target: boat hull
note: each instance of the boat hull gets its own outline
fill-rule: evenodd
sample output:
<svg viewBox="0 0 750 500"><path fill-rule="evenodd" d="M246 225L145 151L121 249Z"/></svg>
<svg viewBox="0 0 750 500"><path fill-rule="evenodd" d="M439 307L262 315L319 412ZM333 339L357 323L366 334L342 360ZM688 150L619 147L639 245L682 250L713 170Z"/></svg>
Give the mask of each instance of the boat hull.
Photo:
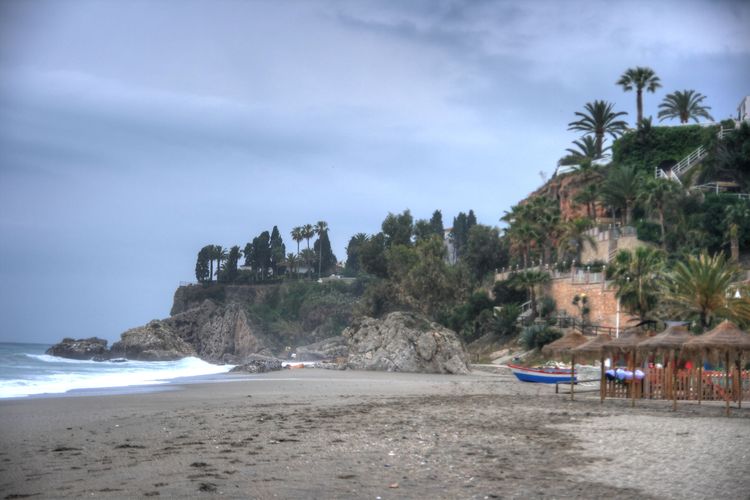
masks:
<svg viewBox="0 0 750 500"><path fill-rule="evenodd" d="M528 368L515 365L508 365L517 379L524 382L541 383L546 383L550 384L560 382L570 382L571 378L571 371L568 369L540 369ZM577 379L574 375L574 381Z"/></svg>

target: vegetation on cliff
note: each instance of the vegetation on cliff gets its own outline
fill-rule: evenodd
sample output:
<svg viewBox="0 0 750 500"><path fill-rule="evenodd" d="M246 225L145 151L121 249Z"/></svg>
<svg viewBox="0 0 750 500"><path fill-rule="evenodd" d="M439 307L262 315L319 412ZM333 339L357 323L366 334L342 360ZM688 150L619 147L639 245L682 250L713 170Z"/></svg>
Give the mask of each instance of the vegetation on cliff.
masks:
<svg viewBox="0 0 750 500"><path fill-rule="evenodd" d="M522 302L530 300L530 310L524 313L526 321L554 316L555 304L538 294L551 269L564 270L579 266L605 270L616 286L624 308L643 321L668 318L698 321L705 328L720 317L749 322L745 285L738 284L746 248L750 248L750 203L736 192L750 192L750 127L745 122L736 128L734 122L708 126L655 127L642 113L643 92L655 92L662 83L652 68L638 67L626 70L617 83L626 91L636 91L636 129L630 130L613 103L595 99L576 114L568 129L584 133L559 163L574 166L501 216L505 229L479 224L472 210L454 216L452 228L444 228L442 213L437 209L429 219L415 219L409 210L387 214L376 234L355 233L348 242L346 263L338 272L357 279L354 285L312 282L336 268L325 221L298 226L290 232L297 251L288 253L277 227L261 233L242 249L236 245L228 251L211 244L200 250L195 272L200 282L245 283L284 283L247 307L248 318L271 332L303 331L337 335L354 315L381 316L396 310L416 311L457 331L467 342L484 335L515 335ZM698 313L686 304L677 284L692 282L681 273L701 280L696 262L710 262L735 290L742 290L736 306L711 309L710 313ZM581 262L583 249L597 244L593 227L633 226L640 240L653 246L610 257L611 262ZM669 93L662 101L660 118L687 121L710 117L704 95L691 91ZM704 148L699 165L680 179L654 175L658 168L665 172L699 147ZM529 346L550 339L555 333L543 329L525 334ZM493 283L496 269L528 269L505 282ZM206 287L201 293L214 300L225 300L219 287ZM698 185L719 181L709 193Z"/></svg>

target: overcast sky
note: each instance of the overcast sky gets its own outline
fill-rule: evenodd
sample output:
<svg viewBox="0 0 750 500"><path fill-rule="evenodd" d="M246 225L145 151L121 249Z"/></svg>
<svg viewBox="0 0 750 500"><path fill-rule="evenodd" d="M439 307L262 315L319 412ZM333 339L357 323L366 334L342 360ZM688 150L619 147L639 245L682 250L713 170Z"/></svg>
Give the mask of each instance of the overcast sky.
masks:
<svg viewBox="0 0 750 500"><path fill-rule="evenodd" d="M481 223L497 226L503 212L541 184L578 134L565 130L577 111L594 98L612 101L634 121L635 96L614 85L623 70L638 65L652 66L665 87L645 97L645 115L656 115L659 101L673 90L694 89L706 95L715 119L733 116L742 97L750 93L750 3L743 2L383 1L71 1L1 0L0 11L0 341L54 342L64 336L118 338L121 331L168 315L173 293L180 281L194 280L195 257L203 244L242 245L278 224L290 252L295 246L288 234L293 226L327 220L335 253L343 261L348 240L356 232L375 233L386 214L409 208L417 219L441 209L447 226L459 211L474 209Z"/></svg>

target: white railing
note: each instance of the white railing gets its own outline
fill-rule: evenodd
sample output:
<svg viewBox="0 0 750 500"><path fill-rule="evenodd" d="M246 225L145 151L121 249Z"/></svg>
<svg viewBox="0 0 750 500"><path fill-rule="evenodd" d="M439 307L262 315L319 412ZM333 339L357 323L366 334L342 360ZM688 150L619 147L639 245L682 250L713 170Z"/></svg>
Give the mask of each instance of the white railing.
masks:
<svg viewBox="0 0 750 500"><path fill-rule="evenodd" d="M700 146L686 157L674 166L671 170L672 174L679 176L690 169L696 164L700 162L707 154L707 152L703 146Z"/></svg>
<svg viewBox="0 0 750 500"><path fill-rule="evenodd" d="M669 173L666 172L658 167L655 168L655 177L670 179L682 184L680 176L702 161L708 153L703 146L700 146L670 169ZM734 130L734 128L719 128L717 135L719 139L723 139L726 134Z"/></svg>

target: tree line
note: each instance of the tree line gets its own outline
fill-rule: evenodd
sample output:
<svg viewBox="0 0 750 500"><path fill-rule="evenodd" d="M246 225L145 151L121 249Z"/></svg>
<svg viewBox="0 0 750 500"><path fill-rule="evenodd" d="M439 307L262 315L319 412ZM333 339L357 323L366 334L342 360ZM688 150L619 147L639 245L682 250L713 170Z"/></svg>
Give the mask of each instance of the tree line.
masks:
<svg viewBox="0 0 750 500"><path fill-rule="evenodd" d="M670 180L654 178L653 167L671 158L678 158L703 143L709 154L694 176L693 183L720 177L750 191L750 129L745 125L719 139L715 128L685 127L673 128L655 127L641 115L643 92L654 92L661 84L652 69L639 67L627 70L618 82L625 91L635 90L638 114L634 131L621 118L626 115L604 101L589 102L568 128L585 133L562 161L575 162L571 185L570 208L563 212L556 192L544 191L512 207L500 217L504 230L479 223L472 209L454 216L451 227L445 229L441 210L435 210L430 218L415 220L410 210L387 214L376 234L357 233L349 239L343 274L356 277L364 292L358 303L359 313L377 316L393 310L406 309L416 310L460 333L468 342L484 335L510 335L516 333L521 301L531 300L531 317L553 315L557 306L539 290L550 277L547 267L566 268L580 263L583 246L597 244L590 230L602 216L635 229L640 239L654 244L650 248L618 254L612 263L584 263L603 270L614 283L624 308L646 322L661 318L692 319L704 327L722 316L748 321L745 290L731 307L705 308L687 304L688 298L698 297L696 275L715 275L715 293L706 301L718 304L719 291L739 276L740 249L750 247L750 209L747 201L737 197L704 194ZM238 245L227 251L216 245L208 245L199 252L195 275L201 281L254 282L281 279L322 277L336 267L325 221L294 227L290 233L297 251L288 253L277 227L256 237L241 251ZM678 118L682 122L710 117L702 95L687 91L669 94L660 107L659 119ZM512 267L527 268L506 282L494 283L495 269ZM611 148L613 160L606 166L594 161ZM589 306L586 297L580 297L577 304L583 318ZM246 263L239 269L237 264L243 255ZM614 139L612 146L606 146L606 137Z"/></svg>
<svg viewBox="0 0 750 500"><path fill-rule="evenodd" d="M212 244L204 246L198 253L195 269L195 277L201 284L216 281L224 283L253 283L279 279L283 277L301 278L300 263L305 262L305 277L312 279L316 274L318 278L334 269L337 261L332 251L328 234L328 224L323 220L314 225L308 224L294 228L291 232L291 237L297 244L297 253L286 253L286 246L277 225L270 231L264 231L244 245L244 250L236 245L227 250L221 246ZM309 247L300 252L299 243L306 239ZM309 240L318 235L312 250L309 246ZM244 255L243 266L238 265ZM313 263L317 263L317 273L315 271Z"/></svg>

